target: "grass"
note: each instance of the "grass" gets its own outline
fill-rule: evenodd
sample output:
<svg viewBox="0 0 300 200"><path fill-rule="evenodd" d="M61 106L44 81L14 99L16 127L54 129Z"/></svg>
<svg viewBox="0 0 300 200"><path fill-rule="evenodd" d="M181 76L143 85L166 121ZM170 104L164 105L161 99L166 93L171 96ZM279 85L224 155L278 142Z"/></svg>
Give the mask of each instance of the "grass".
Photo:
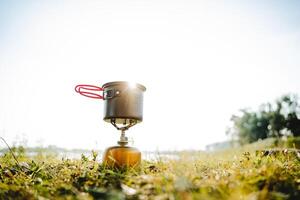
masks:
<svg viewBox="0 0 300 200"><path fill-rule="evenodd" d="M11 154L7 152L0 157L0 199L109 199L209 199L300 199L300 157L299 152L289 149L277 148L276 152L257 151L272 146L273 142L264 141L243 147L210 153L196 152L184 152L178 153L178 159L168 159L161 157L154 161L144 161L139 169L110 169L95 160L97 155L94 151L90 159L83 155L81 159L74 160L66 159L59 159L53 155L40 153L33 157L28 157L24 148L13 148L19 164L16 163Z"/></svg>

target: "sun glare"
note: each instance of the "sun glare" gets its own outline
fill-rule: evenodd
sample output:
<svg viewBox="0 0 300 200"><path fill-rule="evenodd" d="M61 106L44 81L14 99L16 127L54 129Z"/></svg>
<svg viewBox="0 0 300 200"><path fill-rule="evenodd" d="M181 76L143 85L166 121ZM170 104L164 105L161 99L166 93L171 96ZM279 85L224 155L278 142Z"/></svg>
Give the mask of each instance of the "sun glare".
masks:
<svg viewBox="0 0 300 200"><path fill-rule="evenodd" d="M129 82L128 85L130 89L135 89L137 86L138 85L134 82Z"/></svg>

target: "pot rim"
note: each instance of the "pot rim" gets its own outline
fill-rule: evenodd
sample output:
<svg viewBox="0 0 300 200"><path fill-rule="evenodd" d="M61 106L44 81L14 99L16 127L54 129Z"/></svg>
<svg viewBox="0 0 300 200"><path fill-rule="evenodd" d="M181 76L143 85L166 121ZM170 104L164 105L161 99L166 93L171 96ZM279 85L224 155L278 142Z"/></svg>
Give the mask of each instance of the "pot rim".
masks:
<svg viewBox="0 0 300 200"><path fill-rule="evenodd" d="M103 84L102 88L104 89L110 86L119 85L126 85L128 86L133 84L137 87L143 91L147 90L146 89L146 87L141 84L132 82L124 81L112 81L114 82L110 82Z"/></svg>

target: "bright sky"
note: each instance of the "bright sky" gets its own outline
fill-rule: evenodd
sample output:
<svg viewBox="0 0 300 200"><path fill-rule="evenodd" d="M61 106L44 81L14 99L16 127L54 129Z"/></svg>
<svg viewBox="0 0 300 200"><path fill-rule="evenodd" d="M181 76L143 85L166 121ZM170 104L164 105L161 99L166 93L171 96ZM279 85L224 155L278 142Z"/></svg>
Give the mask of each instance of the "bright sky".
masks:
<svg viewBox="0 0 300 200"><path fill-rule="evenodd" d="M271 101L285 93L291 92L300 94L300 1L262 1L258 0L246 1L215 1L167 0L71 1L10 1L0 0L0 133L9 143L26 138L29 146L44 145L50 144L68 148L93 148L102 149L115 144L119 137L119 132L111 125L103 121L103 101L85 98L74 92L75 85L81 83L101 85L107 82L124 80L141 83L147 87L144 98L144 122L128 130L128 136L134 139L134 145L142 150L163 150L204 149L205 145L226 140L225 130L230 123L230 117L241 108L248 107L256 108L260 103Z"/></svg>

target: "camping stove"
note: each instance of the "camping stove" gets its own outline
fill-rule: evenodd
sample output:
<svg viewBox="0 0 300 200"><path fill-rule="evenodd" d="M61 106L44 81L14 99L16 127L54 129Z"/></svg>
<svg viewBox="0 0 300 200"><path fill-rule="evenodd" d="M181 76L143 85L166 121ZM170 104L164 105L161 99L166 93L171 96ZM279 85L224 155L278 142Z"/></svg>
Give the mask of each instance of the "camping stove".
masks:
<svg viewBox="0 0 300 200"><path fill-rule="evenodd" d="M116 82L110 82L105 84L101 87L90 85L78 85L75 87L75 91L80 94L87 97L104 100L104 116L103 120L108 123L111 123L117 130L121 131L120 139L117 146L114 146L107 148L103 156L103 162L107 165L113 167L136 167L140 165L141 159L141 152L136 148L127 146L128 144L128 139L125 134L127 130L138 123L142 122L143 118L143 93L146 89L143 85L139 84L132 84L128 82L122 81L118 81Z"/></svg>

